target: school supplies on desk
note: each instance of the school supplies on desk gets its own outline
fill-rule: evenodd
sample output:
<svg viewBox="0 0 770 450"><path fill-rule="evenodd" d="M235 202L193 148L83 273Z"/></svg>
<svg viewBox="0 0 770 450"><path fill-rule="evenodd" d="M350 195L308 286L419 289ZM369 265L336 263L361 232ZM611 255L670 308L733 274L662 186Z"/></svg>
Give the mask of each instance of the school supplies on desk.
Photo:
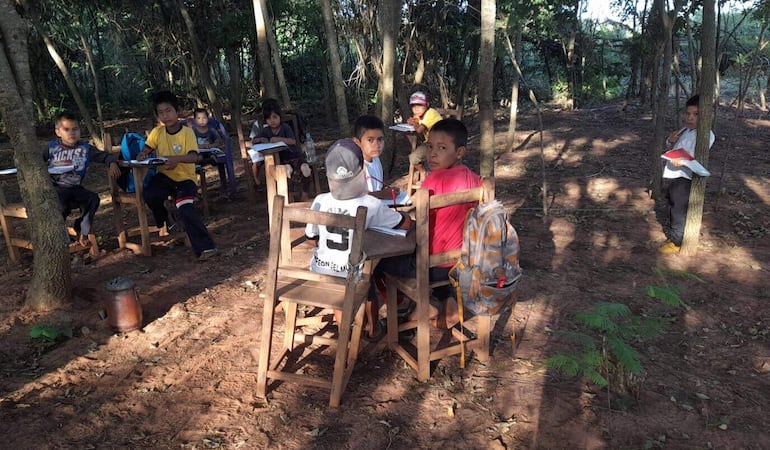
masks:
<svg viewBox="0 0 770 450"><path fill-rule="evenodd" d="M403 229L396 229L376 226L372 226L367 229L378 232L384 234L392 236L396 236L405 237L408 233L409 230Z"/></svg>
<svg viewBox="0 0 770 450"><path fill-rule="evenodd" d="M48 167L49 174L61 174L70 172L74 170L74 165L66 165L64 166L60 166ZM17 168L12 168L4 169L0 170L0 175L8 175L17 174Z"/></svg>
<svg viewBox="0 0 770 450"><path fill-rule="evenodd" d="M693 172L704 177L710 176L710 172L704 167L691 155L685 150L682 148L677 148L661 154L661 158L667 160L680 159L683 164Z"/></svg>
<svg viewBox="0 0 770 450"><path fill-rule="evenodd" d="M264 160L264 156L260 153L267 150L269 150L283 147L288 148L288 145L284 142L280 142L255 144L247 150L247 152L252 162L259 162Z"/></svg>
<svg viewBox="0 0 770 450"><path fill-rule="evenodd" d="M405 132L415 132L415 128L411 125L406 123L400 123L389 127L389 129L396 131Z"/></svg>
<svg viewBox="0 0 770 450"><path fill-rule="evenodd" d="M412 203L411 199L408 194L408 192L404 190L395 195L395 198L385 199L380 200L386 205L389 206L398 206L409 205Z"/></svg>
<svg viewBox="0 0 770 450"><path fill-rule="evenodd" d="M154 157L141 160L131 160L129 164L142 165L153 166L158 165L162 165L167 163L167 158L163 157Z"/></svg>

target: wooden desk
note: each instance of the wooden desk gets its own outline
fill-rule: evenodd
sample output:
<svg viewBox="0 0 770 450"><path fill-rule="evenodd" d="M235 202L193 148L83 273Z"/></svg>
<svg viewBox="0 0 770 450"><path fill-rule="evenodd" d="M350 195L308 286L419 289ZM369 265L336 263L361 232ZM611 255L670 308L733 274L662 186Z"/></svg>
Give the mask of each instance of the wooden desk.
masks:
<svg viewBox="0 0 770 450"><path fill-rule="evenodd" d="M150 227L147 216L148 210L143 197L143 184L150 168L157 165L150 165L134 163L127 161L118 161L121 167L131 168L134 177L135 193L126 193L121 191L114 180L110 180L114 217L114 221L120 248L128 248L138 255L151 256L151 243L157 241L164 241L179 238L186 238L186 234L178 233L163 235L166 228ZM123 223L122 205L132 205L136 207L139 225L137 228L127 228ZM140 235L140 243L132 242L128 238ZM151 237L151 233L158 233L158 237Z"/></svg>
<svg viewBox="0 0 770 450"><path fill-rule="evenodd" d="M411 229L405 237L389 235L372 230L366 230L363 244L363 248L368 260L375 260L395 256L407 255L413 253L416 247L416 234L414 229Z"/></svg>

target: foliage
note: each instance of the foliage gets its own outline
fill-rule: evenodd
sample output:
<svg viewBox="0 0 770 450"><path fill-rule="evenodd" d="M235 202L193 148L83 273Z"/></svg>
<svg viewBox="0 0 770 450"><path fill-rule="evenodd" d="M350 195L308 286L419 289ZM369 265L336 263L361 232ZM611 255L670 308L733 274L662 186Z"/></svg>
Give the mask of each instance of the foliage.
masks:
<svg viewBox="0 0 770 450"><path fill-rule="evenodd" d="M54 325L46 323L38 323L32 327L29 334L32 339L42 343L52 343L58 340L61 340L65 338L71 338L73 335L73 331L71 327L58 327Z"/></svg>
<svg viewBox="0 0 770 450"><path fill-rule="evenodd" d="M620 386L610 386L610 376L620 374L638 374L643 371L638 351L633 344L655 337L662 333L669 320L665 317L648 314L634 315L628 306L622 303L598 303L588 310L576 313L574 317L579 330L559 330L555 334L573 345L573 350L552 356L546 362L547 367L561 372L570 377L584 377L600 387L616 388L618 393L625 390ZM654 272L663 279L663 286L648 286L644 289L649 297L660 300L663 305L670 308L682 308L686 306L679 294L680 289L667 284L666 275L702 282L698 276L682 271L666 270L655 268ZM625 376L613 377L624 381Z"/></svg>

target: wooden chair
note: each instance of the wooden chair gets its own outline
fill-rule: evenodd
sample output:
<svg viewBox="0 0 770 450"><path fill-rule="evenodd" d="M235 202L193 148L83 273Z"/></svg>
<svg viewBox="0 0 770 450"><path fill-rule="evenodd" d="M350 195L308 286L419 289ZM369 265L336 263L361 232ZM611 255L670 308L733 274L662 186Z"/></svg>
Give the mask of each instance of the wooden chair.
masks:
<svg viewBox="0 0 770 450"><path fill-rule="evenodd" d="M19 262L20 254L20 249L33 250L33 246L31 240L21 236L16 233L17 222L28 219L27 209L23 203L8 203L2 186L0 183L0 222L8 251L11 263L15 264ZM68 249L70 253L74 253L88 250L90 255L95 258L99 256L99 247L97 239L93 233L88 235L89 246L84 246L76 242L70 243ZM69 236L77 237L78 233L71 227L67 227L67 232Z"/></svg>
<svg viewBox="0 0 770 450"><path fill-rule="evenodd" d="M415 166L410 160L408 176L408 182L407 191L411 197L414 191L420 187L422 180L415 182ZM454 118L458 120L462 119L461 110L458 108L436 108L443 118ZM416 143L413 147L413 152L416 147Z"/></svg>
<svg viewBox="0 0 770 450"><path fill-rule="evenodd" d="M286 206L284 196L275 196L273 208L267 277L257 380L257 396L265 398L269 380L283 380L330 390L329 406L337 407L356 362L364 316L364 304L367 297L369 268L363 271L351 270L347 278L334 277L313 272L308 269L307 258L301 258L282 248L284 230L293 222L304 224L310 223L345 228L353 230L350 258L351 267L363 267L363 240L366 217L366 207L359 207L355 217L315 211L302 207ZM313 334L298 332L297 327L309 320L300 321L297 317L298 305L325 310L342 311L336 339L322 334L325 328ZM305 347L314 344L325 346L336 346L331 380L298 373L292 369L302 367ZM283 345L277 353L277 358L272 360L273 331L276 312L279 302L285 314ZM321 323L331 320L328 316L312 317ZM298 342L303 342L303 346L294 346Z"/></svg>
<svg viewBox="0 0 770 450"><path fill-rule="evenodd" d="M441 358L463 352L463 344L475 344L478 349L477 357L484 362L489 359L490 316L477 316L476 338L471 338L456 327L446 331L454 339L452 343L440 348L434 346L431 342L431 328L429 318L429 301L432 288L449 284L448 280L431 283L428 276L430 268L457 261L461 253L461 249L430 255L429 250L430 235L429 230L429 210L449 206L482 200L489 201L494 200L494 179L483 179L482 187L439 195L430 196L426 189L418 189L413 199L416 206L416 264L417 270L415 278L402 278L386 274L388 331L387 340L389 348L396 351L404 360L418 372L418 379L425 382L430 376L430 362ZM416 302L417 319L397 325L397 290ZM398 332L417 328L417 346L413 350L398 341Z"/></svg>

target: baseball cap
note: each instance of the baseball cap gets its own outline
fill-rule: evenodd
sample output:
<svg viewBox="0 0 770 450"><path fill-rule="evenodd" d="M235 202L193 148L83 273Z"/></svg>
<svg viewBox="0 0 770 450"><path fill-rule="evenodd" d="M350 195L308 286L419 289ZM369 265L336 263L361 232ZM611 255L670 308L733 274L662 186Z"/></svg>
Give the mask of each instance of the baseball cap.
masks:
<svg viewBox="0 0 770 450"><path fill-rule="evenodd" d="M428 99L426 94L420 91L418 91L413 93L410 97L409 105L428 105Z"/></svg>
<svg viewBox="0 0 770 450"><path fill-rule="evenodd" d="M340 139L333 143L326 155L325 162L328 182L332 197L338 200L346 200L360 197L368 194L363 156L360 147L351 139Z"/></svg>

